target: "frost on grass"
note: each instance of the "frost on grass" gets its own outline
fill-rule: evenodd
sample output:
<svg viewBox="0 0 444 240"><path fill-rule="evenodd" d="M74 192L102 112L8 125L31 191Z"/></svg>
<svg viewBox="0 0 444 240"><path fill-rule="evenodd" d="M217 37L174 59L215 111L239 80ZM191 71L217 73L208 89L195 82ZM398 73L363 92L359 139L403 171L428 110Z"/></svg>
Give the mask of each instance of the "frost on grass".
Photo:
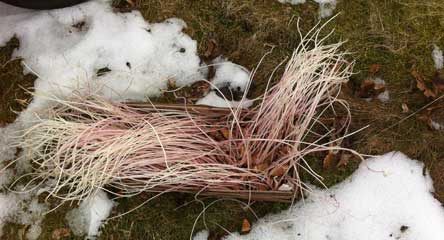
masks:
<svg viewBox="0 0 444 240"><path fill-rule="evenodd" d="M232 234L225 239L274 240L295 240L300 239L325 240L410 239L420 239L437 240L444 239L444 210L439 201L434 198L432 194L434 190L432 182L422 163L410 159L401 153L394 152L378 157L367 160L361 164L355 173L341 183L328 190L315 190L304 200L297 203L290 209L279 214L267 216L254 224L251 233L247 235Z"/></svg>
<svg viewBox="0 0 444 240"><path fill-rule="evenodd" d="M336 8L337 2L336 0L314 0L315 2L319 4L319 16L320 18L324 18L332 16ZM306 0L278 0L279 2L284 3L289 3L294 5L298 4L302 4L306 2Z"/></svg>
<svg viewBox="0 0 444 240"><path fill-rule="evenodd" d="M98 190L95 194L84 200L77 209L73 209L66 215L66 219L71 229L75 235L80 236L86 234L90 237L96 237L99 233L99 229L103 222L103 221L107 219L114 205L114 202L108 198L107 194L102 190Z"/></svg>
<svg viewBox="0 0 444 240"><path fill-rule="evenodd" d="M306 0L277 0L282 3L286 3L295 4L293 5L297 4L301 4L306 2Z"/></svg>
<svg viewBox="0 0 444 240"><path fill-rule="evenodd" d="M434 45L434 48L432 52L432 56L435 64L435 68L438 70L443 69L444 65L444 58L443 51L436 45Z"/></svg>

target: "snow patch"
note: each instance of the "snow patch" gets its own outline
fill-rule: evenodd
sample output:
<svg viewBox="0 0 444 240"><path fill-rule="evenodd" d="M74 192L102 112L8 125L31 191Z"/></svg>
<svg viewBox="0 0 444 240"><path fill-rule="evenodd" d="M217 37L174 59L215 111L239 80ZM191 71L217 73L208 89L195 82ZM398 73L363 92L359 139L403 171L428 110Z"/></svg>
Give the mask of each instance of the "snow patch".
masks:
<svg viewBox="0 0 444 240"><path fill-rule="evenodd" d="M109 216L114 205L114 202L108 198L107 194L102 190L98 190L97 192L87 199L83 200L78 209L74 209L67 213L66 220L71 229L75 235L80 236L87 234L91 239L99 235L99 229L103 222Z"/></svg>
<svg viewBox="0 0 444 240"><path fill-rule="evenodd" d="M319 5L319 16L322 18L326 18L332 16L336 7L337 3L336 0L315 0Z"/></svg>
<svg viewBox="0 0 444 240"><path fill-rule="evenodd" d="M219 90L226 87L234 93L242 93L248 90L249 84L251 80L250 77L250 72L244 67L229 61L224 58L220 56L212 61L211 65L215 66L215 74L211 82L211 91L204 97L200 99L195 103L198 105L204 105L216 107L220 107L247 108L253 105L253 101L246 98L243 98L239 101L225 99L225 98L218 95L223 95ZM224 96L227 98L230 96Z"/></svg>
<svg viewBox="0 0 444 240"><path fill-rule="evenodd" d="M277 0L281 3L289 3L294 5L298 4L302 4L306 2L306 0Z"/></svg>
<svg viewBox="0 0 444 240"><path fill-rule="evenodd" d="M390 99L390 97L389 90L385 89L385 91L381 93L376 96L377 99L384 103L388 102ZM376 84L381 85L382 85L386 86L386 82L383 79L379 78L375 78L371 80Z"/></svg>
<svg viewBox="0 0 444 240"><path fill-rule="evenodd" d="M203 231L202 231L196 234L193 238L193 240L208 240L209 236L209 232L205 230Z"/></svg>
<svg viewBox="0 0 444 240"><path fill-rule="evenodd" d="M0 237L2 234L2 229L4 225L11 217L19 207L19 203L18 203L16 195L12 193L7 193L9 194L0 194Z"/></svg>
<svg viewBox="0 0 444 240"><path fill-rule="evenodd" d="M17 150L14 146L14 140L17 136L17 131L19 127L17 123L13 124L10 124L5 127L1 128L0 129L0 166L5 161L11 160L15 157Z"/></svg>
<svg viewBox="0 0 444 240"><path fill-rule="evenodd" d="M205 105L214 107L229 108L229 107L234 108L239 108L237 107L244 108L248 108L253 105L253 100L245 99L244 99L240 101L230 101L219 96L213 91L212 91L204 97L200 99L195 103L198 105Z"/></svg>
<svg viewBox="0 0 444 240"><path fill-rule="evenodd" d="M181 31L187 26L181 19L169 19L161 23L150 24L145 21L139 12L115 13L107 2L99 1L92 1L73 7L49 11L29 11L0 17L0 30L2 34L0 45L4 44L14 35L20 39L20 48L14 52L14 57L22 57L29 71L33 71L39 77L35 83L37 92L51 93L61 97L68 95L74 90L90 91L101 94L111 99L120 100L143 100L145 97L159 95L162 89L167 89L167 79L174 78L178 86L186 85L203 78L200 68L200 59L197 54L197 43Z"/></svg>
<svg viewBox="0 0 444 240"><path fill-rule="evenodd" d="M2 229L5 223L10 222L14 222L20 224L29 226L26 232L26 238L31 240L38 239L41 232L41 224L43 219L42 217L45 211L49 210L48 209L47 205L43 203L39 203L37 198L33 198L34 194L32 192L19 194L10 192L5 194L0 194L0 237L2 234ZM22 189L21 185L18 189Z"/></svg>
<svg viewBox="0 0 444 240"><path fill-rule="evenodd" d="M298 202L291 208L279 214L266 216L258 222L254 224L251 233L247 235L241 235L235 233L224 239L276 240L295 240L300 239L321 240L360 240L383 239L420 239L437 240L444 239L444 209L431 193L434 191L432 181L427 172L423 174L424 164L411 159L399 152L392 152L381 156L366 160L359 167L349 178L328 190L315 190L303 201Z"/></svg>
<svg viewBox="0 0 444 240"><path fill-rule="evenodd" d="M217 57L212 63L215 67L215 75L211 83L215 85L211 88L219 88L228 87L236 91L245 91L247 86L250 81L250 72L244 67L226 60L221 57Z"/></svg>
<svg viewBox="0 0 444 240"><path fill-rule="evenodd" d="M42 231L41 224L43 220L43 215L48 209L48 205L41 203L39 203L37 198L33 198L29 200L22 203L24 206L18 210L17 216L15 222L25 225L29 226L29 227L26 233L26 239L33 240L38 239ZM30 194L29 197L33 197Z"/></svg>
<svg viewBox="0 0 444 240"><path fill-rule="evenodd" d="M434 45L434 48L432 52L432 56L435 64L435 68L438 70L443 69L444 65L444 58L443 51L436 45Z"/></svg>
<svg viewBox="0 0 444 240"><path fill-rule="evenodd" d="M315 2L319 4L319 17L322 18L326 18L332 16L336 8L337 2L336 0L314 0ZM279 2L284 3L289 3L294 5L306 3L306 0L278 0Z"/></svg>
<svg viewBox="0 0 444 240"><path fill-rule="evenodd" d="M444 125L440 123L433 120L431 120L430 124L433 129L439 131L444 131Z"/></svg>

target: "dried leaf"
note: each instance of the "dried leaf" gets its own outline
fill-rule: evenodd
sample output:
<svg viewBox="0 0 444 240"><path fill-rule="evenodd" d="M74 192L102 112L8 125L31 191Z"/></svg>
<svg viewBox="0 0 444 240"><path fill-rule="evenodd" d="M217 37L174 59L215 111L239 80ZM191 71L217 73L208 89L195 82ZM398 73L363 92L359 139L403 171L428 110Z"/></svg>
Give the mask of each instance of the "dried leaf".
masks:
<svg viewBox="0 0 444 240"><path fill-rule="evenodd" d="M444 92L444 70L440 70L436 71L432 80L432 83L434 88L436 92Z"/></svg>
<svg viewBox="0 0 444 240"><path fill-rule="evenodd" d="M220 131L222 135L223 135L225 139L229 139L230 135L230 131L227 129L223 129L221 130Z"/></svg>
<svg viewBox="0 0 444 240"><path fill-rule="evenodd" d="M349 153L342 153L339 161L337 165L338 168L341 167L347 166L350 161L350 160L353 155Z"/></svg>
<svg viewBox="0 0 444 240"><path fill-rule="evenodd" d="M206 49L203 55L206 59L207 58L211 59L218 55L218 45L215 39L209 39L207 43Z"/></svg>
<svg viewBox="0 0 444 240"><path fill-rule="evenodd" d="M434 91L426 86L425 80L423 76L418 72L414 69L412 71L411 69L411 74L415 79L417 84L416 85L419 90L422 91L425 96L428 97L436 98L436 95Z"/></svg>
<svg viewBox="0 0 444 240"><path fill-rule="evenodd" d="M133 0L124 0L131 6L135 6L135 4Z"/></svg>
<svg viewBox="0 0 444 240"><path fill-rule="evenodd" d="M58 240L69 237L71 234L70 230L67 228L58 228L60 229L55 229L52 233L52 239L54 240Z"/></svg>
<svg viewBox="0 0 444 240"><path fill-rule="evenodd" d="M401 107L402 109L402 113L408 113L409 111L409 109L406 103L402 103Z"/></svg>
<svg viewBox="0 0 444 240"><path fill-rule="evenodd" d="M208 94L210 90L210 83L206 82L208 81L198 81L194 83L191 85L191 89L189 97L192 98L201 98Z"/></svg>
<svg viewBox="0 0 444 240"><path fill-rule="evenodd" d="M441 131L444 130L444 125L442 120L443 116L440 112L442 106L437 106L428 108L419 115L418 119L426 123L431 130Z"/></svg>
<svg viewBox="0 0 444 240"><path fill-rule="evenodd" d="M285 166L279 166L275 168L271 171L270 175L274 177L275 176L283 176L287 171L289 167L288 165L283 165Z"/></svg>
<svg viewBox="0 0 444 240"><path fill-rule="evenodd" d="M379 93L376 94L378 94L382 92L385 91L385 84L375 84L374 86L374 90L378 91Z"/></svg>
<svg viewBox="0 0 444 240"><path fill-rule="evenodd" d="M325 158L324 158L323 162L323 166L324 170L330 170L335 168L336 165L337 167L338 162L337 155L332 152L329 152Z"/></svg>
<svg viewBox="0 0 444 240"><path fill-rule="evenodd" d="M379 71L382 66L381 64L372 64L369 69L368 71L370 75L375 75L378 71L379 73Z"/></svg>
<svg viewBox="0 0 444 240"><path fill-rule="evenodd" d="M256 169L260 171L265 171L269 166L269 164L265 162L263 163L258 164L255 166L255 170Z"/></svg>
<svg viewBox="0 0 444 240"><path fill-rule="evenodd" d="M241 231L242 234L246 234L250 232L251 230L251 225L247 219L243 219Z"/></svg>
<svg viewBox="0 0 444 240"><path fill-rule="evenodd" d="M265 191L269 190L266 185L258 185L257 188L259 191Z"/></svg>
<svg viewBox="0 0 444 240"><path fill-rule="evenodd" d="M239 148L239 155L242 156L244 155L245 151L245 145L243 144L241 144Z"/></svg>
<svg viewBox="0 0 444 240"><path fill-rule="evenodd" d="M169 80L168 78L167 85L168 89L171 90L171 89L175 89L177 88L176 84L176 80L172 78L170 78Z"/></svg>
<svg viewBox="0 0 444 240"><path fill-rule="evenodd" d="M433 121L431 117L432 110L429 108L427 109L421 113L418 117L418 119L426 123L430 129L434 129L433 125Z"/></svg>
<svg viewBox="0 0 444 240"><path fill-rule="evenodd" d="M373 96L373 92L375 85L375 84L372 80L368 79L365 79L361 84L360 91L358 95L362 98L368 98Z"/></svg>

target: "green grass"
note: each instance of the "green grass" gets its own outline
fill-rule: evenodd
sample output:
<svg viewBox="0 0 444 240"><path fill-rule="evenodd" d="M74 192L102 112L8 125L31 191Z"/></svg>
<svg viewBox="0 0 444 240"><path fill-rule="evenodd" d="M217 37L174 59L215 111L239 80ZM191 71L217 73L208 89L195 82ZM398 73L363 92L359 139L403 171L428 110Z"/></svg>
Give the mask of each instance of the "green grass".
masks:
<svg viewBox="0 0 444 240"><path fill-rule="evenodd" d="M428 129L427 125L414 116L391 128L386 129L408 115L401 112L401 104L406 103L413 112L430 101L417 90L410 72L414 66L429 82L434 73L431 52L434 44L444 48L444 8L440 0L419 1L413 0L398 1L375 0L343 0L338 2L337 11L341 13L326 27L325 33L335 28L331 41L347 40L343 49L351 52L350 60L356 60L355 73L349 85L345 87L343 97L350 102L353 118L352 129L357 130L367 125L371 126L350 139L353 148L368 154L379 154L398 149L413 158L423 160L434 178L437 198L444 202L444 154L442 150L444 139L441 133ZM272 47L274 51L267 56L257 71L251 96L261 94L271 71L283 60L290 55L300 40L296 29L297 17L301 18L301 31L307 31L318 21L317 5L311 2L303 5L294 6L281 4L274 0L222 1L173 0L169 1L154 0L136 1L136 8L149 22L158 22L170 17L184 18L188 25L187 33L198 42L199 53L203 54L210 39L216 40L219 52L233 61L252 69ZM202 209L202 205L186 194L167 194L148 203L131 213L111 221L105 226L101 239L188 239L194 222ZM22 76L18 59L5 65L17 43L15 39L0 51L0 93L3 98L0 104L0 123L11 123L16 115L10 109L21 109L15 98L23 99L27 97L18 86L32 87L33 76ZM239 231L244 217L254 222L253 215L236 202L224 201L214 205L206 211L206 222L211 234L211 239L219 239L226 231ZM369 77L368 69L373 64L380 64L382 69L376 74L385 80L391 96L391 101L385 104L375 101L369 103L356 97L355 93L362 81ZM355 160L344 168L327 171L322 170L322 159L313 159L312 166L324 176L324 182L329 186L336 184L351 174L358 164ZM63 207L45 218L44 229L41 239L51 239L52 230L66 226L64 217L67 207ZM140 205L149 195L145 194L136 198L118 200L118 206L113 214L122 213ZM259 216L286 208L286 204L256 203L251 207ZM14 239L24 226L10 225L4 230L7 237ZM196 230L205 229L204 220L198 219ZM120 10L127 9L124 3L120 3ZM215 200L207 199L204 203L209 204Z"/></svg>

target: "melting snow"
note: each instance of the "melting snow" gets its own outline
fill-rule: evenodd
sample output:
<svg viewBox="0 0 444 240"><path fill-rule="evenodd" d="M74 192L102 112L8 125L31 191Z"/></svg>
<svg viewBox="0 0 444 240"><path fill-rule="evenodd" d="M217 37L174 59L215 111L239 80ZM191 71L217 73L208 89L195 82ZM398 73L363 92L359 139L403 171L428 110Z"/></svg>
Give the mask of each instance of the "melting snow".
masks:
<svg viewBox="0 0 444 240"><path fill-rule="evenodd" d="M37 91L65 96L74 90L97 91L107 97L119 100L126 99L141 100L146 97L160 94L160 90L167 87L166 79L175 77L177 86L182 86L204 78L200 72L200 59L197 54L197 43L181 31L187 26L181 19L169 19L162 23L149 24L143 18L140 13L136 11L122 14L115 14L107 2L93 1L71 8L49 11L35 11L3 16L0 25L1 38L0 45L4 43L14 35L19 38L21 46L18 50L14 52L14 57L22 57L28 68L39 76L36 85ZM110 70L102 75L96 73L104 69Z"/></svg>
<svg viewBox="0 0 444 240"><path fill-rule="evenodd" d="M216 88L222 88L227 86L234 90L241 91L245 91L250 80L250 72L243 67L237 64L232 63L221 57L219 57L212 61L215 68L215 75L212 81L213 85L213 89Z"/></svg>
<svg viewBox="0 0 444 240"><path fill-rule="evenodd" d="M253 101L251 100L246 99L239 101L230 101L221 97L216 94L217 93L213 91L201 99L196 102L197 105L204 105L216 107L226 107L239 108L237 107L243 108L247 108L253 105Z"/></svg>
<svg viewBox="0 0 444 240"><path fill-rule="evenodd" d="M388 91L386 87L385 91L377 95L379 96L375 97L382 102L385 103L389 101L390 100L390 96L389 89ZM382 85L386 86L386 84L384 80L380 78L375 78L371 80L376 84Z"/></svg>
<svg viewBox="0 0 444 240"><path fill-rule="evenodd" d="M66 216L66 220L75 235L80 236L87 234L91 238L97 236L99 233L99 229L102 224L108 217L114 205L114 202L108 198L107 194L103 190L99 190L89 198L84 200L80 205L79 208L71 210Z"/></svg>
<svg viewBox="0 0 444 240"><path fill-rule="evenodd" d="M229 91L238 92L243 92L248 91L249 86L250 82L250 73L248 70L241 66L228 61L222 57L219 57L213 60L212 64L215 68L215 74L212 80L212 85L210 93L201 99L197 101L197 105L205 105L217 107L231 107L235 108L239 107L243 108L247 108L253 105L253 100L243 98L239 101L230 101L226 98L230 96L220 97L219 95L224 95L218 90L227 87L231 90Z"/></svg>
<svg viewBox="0 0 444 240"><path fill-rule="evenodd" d="M444 60L443 51L436 45L434 45L434 48L432 52L432 56L435 64L435 68L438 70L442 69L444 66Z"/></svg>
<svg viewBox="0 0 444 240"><path fill-rule="evenodd" d="M233 234L225 239L266 240L295 240L299 239L316 240L345 240L420 239L437 240L444 239L444 209L438 200L433 197L432 192L434 191L432 181L422 163L411 159L399 152L394 152L364 161L353 174L341 183L328 190L315 190L303 201L298 202L291 208L279 214L267 216L255 223L250 234L246 235Z"/></svg>
<svg viewBox="0 0 444 240"><path fill-rule="evenodd" d="M313 0L319 4L319 16L320 18L324 18L332 16L336 8L337 2L336 0ZM284 3L289 3L294 5L298 4L302 4L306 2L306 0L278 0L279 2Z"/></svg>

